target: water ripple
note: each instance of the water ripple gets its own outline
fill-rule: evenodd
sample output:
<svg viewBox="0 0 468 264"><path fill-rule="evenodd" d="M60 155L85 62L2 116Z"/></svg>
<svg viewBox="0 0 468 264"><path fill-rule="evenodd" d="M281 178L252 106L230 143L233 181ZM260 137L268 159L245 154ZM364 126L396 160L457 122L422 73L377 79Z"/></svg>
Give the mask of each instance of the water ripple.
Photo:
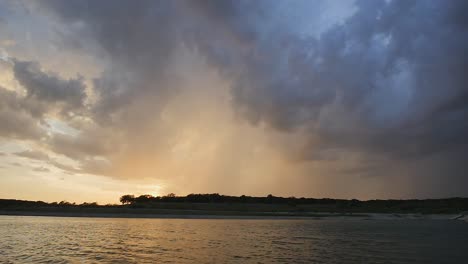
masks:
<svg viewBox="0 0 468 264"><path fill-rule="evenodd" d="M326 220L240 220L138 219L82 218L32 217L0 216L0 263L398 263L460 263L468 258L468 225L462 222L437 220L417 221L406 220L392 221Z"/></svg>

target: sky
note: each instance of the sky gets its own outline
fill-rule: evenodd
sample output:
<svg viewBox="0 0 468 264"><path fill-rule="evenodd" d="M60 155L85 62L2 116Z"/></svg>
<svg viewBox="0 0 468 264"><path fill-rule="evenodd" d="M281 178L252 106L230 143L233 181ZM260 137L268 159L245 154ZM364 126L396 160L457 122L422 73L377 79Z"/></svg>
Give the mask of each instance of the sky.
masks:
<svg viewBox="0 0 468 264"><path fill-rule="evenodd" d="M117 0L19 1L0 0L0 198L54 201L116 203L122 194L183 195L194 193L217 193L231 195L317 197L371 199L443 198L468 195L468 30L468 1L355 0L233 1L213 0L125 1Z"/></svg>

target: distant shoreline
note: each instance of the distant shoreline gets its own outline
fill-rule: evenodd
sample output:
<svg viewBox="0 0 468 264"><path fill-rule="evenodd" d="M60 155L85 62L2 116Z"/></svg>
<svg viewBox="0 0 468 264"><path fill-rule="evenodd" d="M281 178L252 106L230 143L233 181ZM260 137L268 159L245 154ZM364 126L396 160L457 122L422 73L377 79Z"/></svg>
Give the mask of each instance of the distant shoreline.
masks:
<svg viewBox="0 0 468 264"><path fill-rule="evenodd" d="M207 214L151 214L125 213L121 214L117 213L76 213L54 212L14 211L0 211L0 215L17 216L29 216L62 217L108 218L119 218L142 219L279 219L277 220L284 219L284 220L291 219L318 219L326 216L285 216L277 215L279 216L267 215L243 215Z"/></svg>
<svg viewBox="0 0 468 264"><path fill-rule="evenodd" d="M214 194L192 194L187 196L177 196L173 195L161 197L146 195L135 197L131 195L125 195L120 198L122 205L100 205L96 203L89 203L77 204L64 201L57 203L48 203L40 201L29 201L9 199L0 199L0 215L20 215L70 217L149 218L218 219L312 219L337 218L373 220L378 219L466 219L468 212L468 198L456 198L425 200L372 200L368 201L306 198L286 198L270 196L264 197L255 197L243 196L239 197Z"/></svg>
<svg viewBox="0 0 468 264"><path fill-rule="evenodd" d="M247 212L225 211L212 211L190 210L156 210L132 209L121 212L105 212L107 209L90 209L88 208L80 210L72 211L51 210L49 208L40 210L35 209L29 210L0 210L0 215L29 216L43 216L66 217L90 217L113 218L170 218L193 219L317 219L333 217L347 217L354 218L358 217L365 218L371 216L367 214L353 213L300 213L302 214L287 212Z"/></svg>
<svg viewBox="0 0 468 264"><path fill-rule="evenodd" d="M196 212L181 212L169 214L164 212L158 213L144 213L138 211L131 213L84 212L71 212L49 211L27 210L0 210L0 215L9 216L33 216L56 217L73 217L96 218L117 218L140 219L221 219L270 220L301 220L338 219L375 220L463 220L468 222L468 215L464 214L436 214L438 215L408 214L376 213L321 213L293 214L286 212L269 213L253 212L249 214L242 212Z"/></svg>

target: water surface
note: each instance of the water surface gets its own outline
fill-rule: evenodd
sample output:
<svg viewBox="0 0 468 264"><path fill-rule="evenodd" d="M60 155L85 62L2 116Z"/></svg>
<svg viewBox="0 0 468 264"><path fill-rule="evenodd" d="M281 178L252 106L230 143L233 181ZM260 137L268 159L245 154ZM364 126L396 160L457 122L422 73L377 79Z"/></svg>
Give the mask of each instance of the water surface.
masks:
<svg viewBox="0 0 468 264"><path fill-rule="evenodd" d="M0 216L0 263L466 263L468 259L468 223L460 221L438 220L374 220L370 221L355 219L287 220L187 219L146 219L100 218L37 217L29 216Z"/></svg>

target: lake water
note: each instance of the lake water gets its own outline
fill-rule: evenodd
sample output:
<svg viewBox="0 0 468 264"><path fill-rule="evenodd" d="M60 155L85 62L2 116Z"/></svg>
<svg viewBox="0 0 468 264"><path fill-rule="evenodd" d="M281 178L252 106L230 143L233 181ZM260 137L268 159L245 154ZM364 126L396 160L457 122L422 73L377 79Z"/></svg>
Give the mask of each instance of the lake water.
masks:
<svg viewBox="0 0 468 264"><path fill-rule="evenodd" d="M468 223L461 221L437 220L356 220L343 219L299 220L245 220L223 219L155 219L79 218L16 216L0 216L0 263L468 263Z"/></svg>

